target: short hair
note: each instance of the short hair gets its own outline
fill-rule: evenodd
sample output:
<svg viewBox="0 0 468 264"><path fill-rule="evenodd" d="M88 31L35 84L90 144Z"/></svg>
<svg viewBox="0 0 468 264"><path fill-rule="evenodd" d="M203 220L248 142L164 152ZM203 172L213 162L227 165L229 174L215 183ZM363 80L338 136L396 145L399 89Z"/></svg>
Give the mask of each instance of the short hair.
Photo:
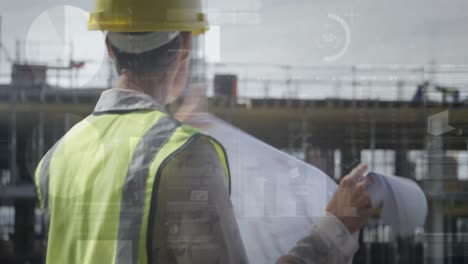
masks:
<svg viewBox="0 0 468 264"><path fill-rule="evenodd" d="M179 33L175 38L168 43L160 47L144 52L136 54L123 52L110 43L113 52L115 56L115 64L117 72L119 76L124 69L128 70L137 75L149 73L156 74L164 74L172 63L175 61L177 54L182 45L182 37ZM147 34L151 32L140 32L138 33L122 33L125 34Z"/></svg>

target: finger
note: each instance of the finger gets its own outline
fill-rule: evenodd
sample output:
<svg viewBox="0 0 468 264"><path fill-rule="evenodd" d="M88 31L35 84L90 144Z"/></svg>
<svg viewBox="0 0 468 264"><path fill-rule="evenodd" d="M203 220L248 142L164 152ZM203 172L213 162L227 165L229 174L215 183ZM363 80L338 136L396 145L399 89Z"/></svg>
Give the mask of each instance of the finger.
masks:
<svg viewBox="0 0 468 264"><path fill-rule="evenodd" d="M343 207L339 215L335 215L338 217L359 217L360 209L356 207L353 206Z"/></svg>
<svg viewBox="0 0 468 264"><path fill-rule="evenodd" d="M368 176L364 177L363 178L360 182L358 182L356 186L357 190L362 191L367 191L367 188L372 184L373 180L373 178L371 177L366 177Z"/></svg>
<svg viewBox="0 0 468 264"><path fill-rule="evenodd" d="M366 171L367 171L368 167L366 164L360 164L351 171L350 175L355 179L360 177L363 176Z"/></svg>
<svg viewBox="0 0 468 264"><path fill-rule="evenodd" d="M372 182L372 179L367 179L367 177L363 176L357 176L359 175L354 176L350 175L350 179L352 183L352 188L355 193L360 193L366 191L368 187Z"/></svg>
<svg viewBox="0 0 468 264"><path fill-rule="evenodd" d="M342 178L341 182L340 180L340 185L342 186L354 188L353 186L355 185L355 181L352 175L350 174Z"/></svg>

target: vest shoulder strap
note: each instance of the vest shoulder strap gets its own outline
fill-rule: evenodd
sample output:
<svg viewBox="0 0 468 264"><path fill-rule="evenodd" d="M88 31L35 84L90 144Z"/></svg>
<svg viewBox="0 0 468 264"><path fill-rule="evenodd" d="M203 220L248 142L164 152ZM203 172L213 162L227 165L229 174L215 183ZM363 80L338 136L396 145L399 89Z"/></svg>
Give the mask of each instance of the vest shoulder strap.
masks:
<svg viewBox="0 0 468 264"><path fill-rule="evenodd" d="M202 138L206 140L211 143L215 150L223 167L227 179L228 185L229 194L231 194L231 176L228 158L226 151L222 144L217 140L211 136L203 133L197 129L191 126L185 124L181 126L180 131L183 135L185 132L188 137L188 142L198 138Z"/></svg>

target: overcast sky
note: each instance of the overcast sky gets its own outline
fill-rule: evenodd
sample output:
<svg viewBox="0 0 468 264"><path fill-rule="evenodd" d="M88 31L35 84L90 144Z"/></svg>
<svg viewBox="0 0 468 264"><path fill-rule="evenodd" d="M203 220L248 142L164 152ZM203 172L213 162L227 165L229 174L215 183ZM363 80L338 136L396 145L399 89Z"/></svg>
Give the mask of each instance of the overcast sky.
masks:
<svg viewBox="0 0 468 264"><path fill-rule="evenodd" d="M230 1L224 0L220 1L210 0L204 3L212 17L212 24L221 23L221 57L223 61L259 62L289 64L310 64L325 63L322 59L343 47L346 38L344 30L336 21L329 18L330 14L337 15L345 21L350 30L350 44L345 54L334 62L342 63L425 63L432 59L442 63L465 63L468 57L466 50L468 42L468 1L462 0L397 0L387 1L365 0L304 0L280 1L276 0ZM3 34L4 42L11 46L15 38L25 39L28 31L35 18L49 8L65 4L77 6L89 11L92 6L92 1L20 0L13 1L1 0L0 8L3 19ZM224 19L220 19L216 14L223 14ZM331 38L332 33L336 39Z"/></svg>
<svg viewBox="0 0 468 264"><path fill-rule="evenodd" d="M460 0L453 1L429 0L403 0L381 1L372 0L348 1L312 1L299 0L295 1L263 1L259 10L261 21L255 25L234 25L224 26L222 32L222 57L228 61L239 61L252 60L264 62L299 64L312 64L323 63L323 58L333 53L332 43L325 44L327 34L337 34L337 42L343 41L345 31L327 16L331 14L341 17L349 27L351 41L346 53L333 63L343 64L368 63L374 64L401 63L426 63L433 59L440 63L466 63L468 56L466 50L468 46L468 1ZM339 42L337 49L343 47Z"/></svg>

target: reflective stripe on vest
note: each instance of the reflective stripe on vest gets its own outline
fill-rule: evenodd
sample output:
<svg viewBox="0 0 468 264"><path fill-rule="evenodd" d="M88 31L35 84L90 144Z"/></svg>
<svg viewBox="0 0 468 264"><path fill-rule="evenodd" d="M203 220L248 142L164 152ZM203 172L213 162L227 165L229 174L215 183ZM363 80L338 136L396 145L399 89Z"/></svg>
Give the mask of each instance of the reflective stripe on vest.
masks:
<svg viewBox="0 0 468 264"><path fill-rule="evenodd" d="M50 213L49 236L47 251L47 263L147 263L152 256L148 249L149 237L148 220L157 208L152 196L157 194L162 169L165 162L182 150L194 139L201 136L207 138L213 145L225 169L230 190L230 181L229 170L224 150L215 140L201 134L195 129L182 124L160 111L136 111L124 114L108 114L96 116L90 116L75 126L47 153L37 168L35 178L40 203L46 214Z"/></svg>

